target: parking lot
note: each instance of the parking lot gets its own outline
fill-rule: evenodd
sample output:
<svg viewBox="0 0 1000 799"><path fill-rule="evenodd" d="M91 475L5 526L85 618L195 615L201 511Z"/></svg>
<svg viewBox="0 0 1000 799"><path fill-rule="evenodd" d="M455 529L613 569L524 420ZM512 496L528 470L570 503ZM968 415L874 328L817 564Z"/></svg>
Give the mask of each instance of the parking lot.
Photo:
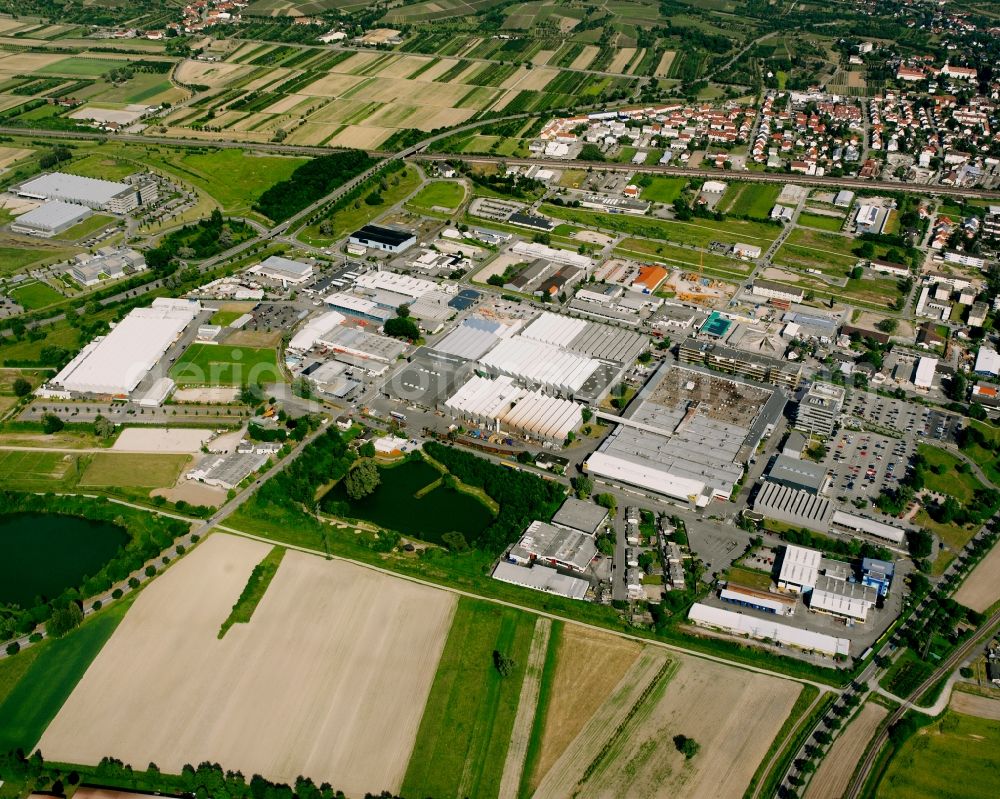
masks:
<svg viewBox="0 0 1000 799"><path fill-rule="evenodd" d="M865 392L856 392L844 409L845 415L853 417L870 426L897 432L900 436L947 441L954 441L961 424L960 418L952 414L948 414L903 400L883 397Z"/></svg>
<svg viewBox="0 0 1000 799"><path fill-rule="evenodd" d="M880 435L848 430L843 430L831 443L826 465L832 475L832 480L827 492L832 496L853 503L857 498L871 503L886 488L895 488L909 467L909 460L916 450L917 442L916 437L896 439Z"/></svg>

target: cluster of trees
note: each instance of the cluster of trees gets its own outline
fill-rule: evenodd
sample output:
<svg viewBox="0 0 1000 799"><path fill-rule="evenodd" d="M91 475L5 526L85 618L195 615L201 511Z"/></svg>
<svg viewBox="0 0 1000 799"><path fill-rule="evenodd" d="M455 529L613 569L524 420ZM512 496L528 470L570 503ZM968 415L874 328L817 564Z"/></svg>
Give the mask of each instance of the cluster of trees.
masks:
<svg viewBox="0 0 1000 799"><path fill-rule="evenodd" d="M424 448L429 456L443 465L457 478L466 484L481 489L501 507L493 523L482 532L478 539L469 543L481 550L495 554L518 538L523 530L534 519L549 519L565 496L559 483L545 480L533 474L504 467L463 451L432 441L426 443Z"/></svg>
<svg viewBox="0 0 1000 799"><path fill-rule="evenodd" d="M801 529L782 530L779 534L782 539L792 544L820 550L827 554L846 556L852 559L867 557L888 560L893 560L892 553L884 547L854 539L847 541L837 538L833 538L801 527Z"/></svg>
<svg viewBox="0 0 1000 799"><path fill-rule="evenodd" d="M224 219L220 210L216 207L209 217L193 225L187 225L167 235L156 248L149 250L146 254L146 261L152 270L163 270L171 265L175 258L186 259L205 259L224 251L253 235L253 229L242 221L231 219Z"/></svg>
<svg viewBox="0 0 1000 799"><path fill-rule="evenodd" d="M301 456L295 459L280 472L261 486L256 499L265 509L269 506L286 506L290 502L310 510L313 508L316 492L319 487L344 476L354 460L354 454L350 451L336 426L330 426L308 446Z"/></svg>
<svg viewBox="0 0 1000 799"><path fill-rule="evenodd" d="M362 150L346 150L313 159L299 166L288 179L274 184L261 195L254 207L256 211L277 222L288 219L350 180L373 165L376 161Z"/></svg>
<svg viewBox="0 0 1000 799"><path fill-rule="evenodd" d="M420 338L420 329L410 316L409 306L401 305L397 309L397 315L387 320L383 326L383 332L388 336L407 340L413 342Z"/></svg>
<svg viewBox="0 0 1000 799"><path fill-rule="evenodd" d="M197 766L185 765L179 775L162 773L156 763L149 763L145 770L136 770L116 758L106 757L94 768L87 771L88 781L126 789L138 789L197 797L227 797L231 799L345 799L345 794L325 782L318 785L309 778L300 776L291 785L273 782L254 774L249 780L239 771L226 770L218 763L203 762ZM45 762L41 754L36 752L29 757L20 749L0 755L0 773L30 790L41 791L55 795L64 795L67 787L78 785L82 780L81 773ZM400 799L389 792L365 795L365 799Z"/></svg>
<svg viewBox="0 0 1000 799"><path fill-rule="evenodd" d="M0 609L0 641L31 632L39 624L46 623L55 625L48 630L56 635L71 629L80 612L79 603L107 589L136 571L187 532L187 524L179 520L127 509L103 499L0 492L0 506L7 512L42 512L73 515L114 524L123 529L128 537L126 544L94 575L84 577L80 585L66 589L58 597L37 597L31 607L23 607L12 604Z"/></svg>
<svg viewBox="0 0 1000 799"><path fill-rule="evenodd" d="M332 220L335 214L351 206L356 209L361 208L362 198L366 204L374 206L384 204L382 193L399 184L400 178L406 175L405 163L399 160L393 160L380 166L371 177L345 194L310 220L310 224L314 224L316 220L326 216L319 225L319 232L325 236L334 236L336 231ZM386 179L392 174L391 181Z"/></svg>
<svg viewBox="0 0 1000 799"><path fill-rule="evenodd" d="M495 173L484 174L473 171L465 161L450 161L449 164L475 185L505 196L523 199L530 199L546 188L544 183L520 174L508 173L502 165Z"/></svg>
<svg viewBox="0 0 1000 799"><path fill-rule="evenodd" d="M514 659L508 655L498 650L494 650L492 655L494 667L501 677L506 677L513 673L516 667Z"/></svg>
<svg viewBox="0 0 1000 799"><path fill-rule="evenodd" d="M344 478L344 484L347 495L353 500L360 500L372 494L380 484L380 472L373 460L365 459L355 464Z"/></svg>
<svg viewBox="0 0 1000 799"><path fill-rule="evenodd" d="M700 744L694 739L682 734L678 734L673 737L673 741L676 749L684 755L686 759L690 760L700 751Z"/></svg>
<svg viewBox="0 0 1000 799"><path fill-rule="evenodd" d="M42 153L39 158L39 166L43 169L50 169L65 161L69 160L73 157L70 149L62 145L58 145Z"/></svg>

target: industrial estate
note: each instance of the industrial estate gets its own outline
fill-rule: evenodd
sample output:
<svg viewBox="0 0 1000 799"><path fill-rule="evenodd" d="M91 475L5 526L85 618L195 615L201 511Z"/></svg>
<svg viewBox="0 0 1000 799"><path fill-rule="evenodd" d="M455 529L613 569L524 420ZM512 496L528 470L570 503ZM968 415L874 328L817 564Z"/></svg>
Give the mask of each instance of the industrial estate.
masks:
<svg viewBox="0 0 1000 799"><path fill-rule="evenodd" d="M681 799L979 799L996 795L1000 750L1000 16L994 3L966 0L813 3L697 0L594 2L164 0L139 7L102 0L0 0L0 799L174 797L511 799L620 796Z"/></svg>

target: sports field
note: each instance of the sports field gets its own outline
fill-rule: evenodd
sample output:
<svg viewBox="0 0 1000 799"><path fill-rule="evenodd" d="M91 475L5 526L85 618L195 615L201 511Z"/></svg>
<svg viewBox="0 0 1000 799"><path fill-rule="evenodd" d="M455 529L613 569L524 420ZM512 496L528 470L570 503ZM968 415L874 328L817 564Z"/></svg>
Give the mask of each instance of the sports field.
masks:
<svg viewBox="0 0 1000 799"><path fill-rule="evenodd" d="M880 799L975 799L995 795L998 753L1000 749L1000 721L981 719L948 711L941 720L920 730L908 741L890 762L887 772L875 794Z"/></svg>
<svg viewBox="0 0 1000 799"><path fill-rule="evenodd" d="M254 566L272 549L268 544L216 533L146 588L42 737L40 747L49 760L95 763L108 754L130 763L156 762L163 770L178 773L184 764L207 760L290 784L300 773L332 784L351 796L399 790L453 614L455 601L451 595L348 564L289 551L248 623L234 625L220 641L218 631L243 590Z"/></svg>
<svg viewBox="0 0 1000 799"><path fill-rule="evenodd" d="M0 450L0 481L7 488L17 490L53 490L60 487L70 487L75 484L77 477L77 456L63 453L25 450Z"/></svg>
<svg viewBox="0 0 1000 799"><path fill-rule="evenodd" d="M63 295L47 284L39 281L33 281L10 291L9 296L26 309L31 310L46 307L64 299Z"/></svg>
<svg viewBox="0 0 1000 799"><path fill-rule="evenodd" d="M170 369L170 376L180 385L211 385L232 386L273 383L281 380L281 374L278 368L275 350L271 349L193 343Z"/></svg>

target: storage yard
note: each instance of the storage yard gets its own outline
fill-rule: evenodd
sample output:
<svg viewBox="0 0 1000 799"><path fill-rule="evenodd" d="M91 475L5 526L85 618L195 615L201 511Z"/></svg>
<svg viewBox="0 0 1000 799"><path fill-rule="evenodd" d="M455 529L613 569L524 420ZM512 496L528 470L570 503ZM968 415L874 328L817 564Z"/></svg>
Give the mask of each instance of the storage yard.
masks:
<svg viewBox="0 0 1000 799"><path fill-rule="evenodd" d="M48 759L94 764L109 755L137 765L155 761L161 768L178 774L183 764L207 760L290 783L301 773L336 785L350 795L399 790L452 616L455 598L448 594L379 575L356 566L289 552L249 623L234 626L221 641L216 635L252 570L270 549L269 545L217 533L143 592L45 733L38 746ZM281 644L290 638L297 642L294 650Z"/></svg>

